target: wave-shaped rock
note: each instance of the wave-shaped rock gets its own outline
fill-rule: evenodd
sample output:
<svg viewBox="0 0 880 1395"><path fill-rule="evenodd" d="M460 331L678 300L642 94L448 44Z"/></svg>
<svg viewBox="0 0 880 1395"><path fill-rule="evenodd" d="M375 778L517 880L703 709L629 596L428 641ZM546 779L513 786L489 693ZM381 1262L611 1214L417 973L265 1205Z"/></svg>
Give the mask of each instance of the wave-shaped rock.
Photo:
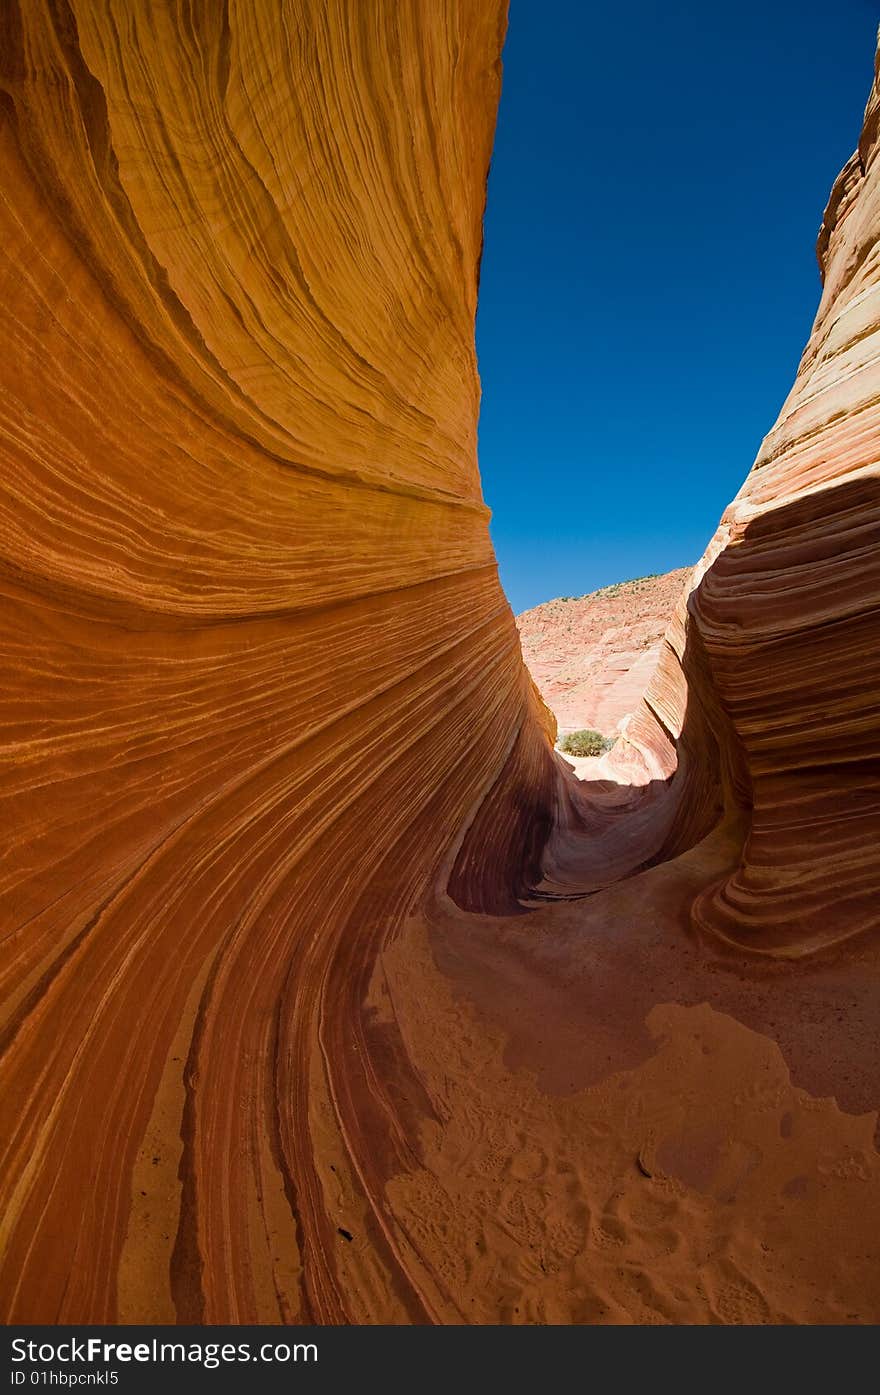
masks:
<svg viewBox="0 0 880 1395"><path fill-rule="evenodd" d="M474 455L479 394L473 339L484 195L498 93L505 6L452 0L383 6L95 4L93 0L8 0L0 14L2 568L1 648L11 678L4 704L2 1309L18 1321L665 1321L858 1320L878 1311L862 1237L878 1206L871 1118L870 976L752 981L727 968L732 944L772 957L866 940L877 906L878 225L875 85L861 145L835 188L820 241L825 293L794 389L668 629L656 674L611 758L618 782L579 786L551 750L552 723L522 665L515 623L498 584ZM805 1279L832 1254L842 1259L819 1299ZM809 1196L810 1227L791 1214Z"/></svg>

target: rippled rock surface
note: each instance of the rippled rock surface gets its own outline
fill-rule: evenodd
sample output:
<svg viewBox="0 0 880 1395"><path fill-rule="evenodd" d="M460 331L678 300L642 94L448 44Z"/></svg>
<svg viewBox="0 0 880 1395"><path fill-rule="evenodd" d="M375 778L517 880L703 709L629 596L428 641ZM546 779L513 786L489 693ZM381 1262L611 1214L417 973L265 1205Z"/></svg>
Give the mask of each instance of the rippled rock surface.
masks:
<svg viewBox="0 0 880 1395"><path fill-rule="evenodd" d="M576 782L550 748L554 725L523 667L515 624L497 581L474 452L479 395L473 340L485 185L499 90L505 4L172 3L168 0L7 0L0 16L0 286L5 339L0 371L3 729L2 1313L13 1321L622 1322L868 1321L880 1317L876 1268L863 1239L878 1230L876 920L880 890L878 225L877 86L858 150L836 183L819 241L825 292L794 388L669 625L656 672L600 782Z"/></svg>

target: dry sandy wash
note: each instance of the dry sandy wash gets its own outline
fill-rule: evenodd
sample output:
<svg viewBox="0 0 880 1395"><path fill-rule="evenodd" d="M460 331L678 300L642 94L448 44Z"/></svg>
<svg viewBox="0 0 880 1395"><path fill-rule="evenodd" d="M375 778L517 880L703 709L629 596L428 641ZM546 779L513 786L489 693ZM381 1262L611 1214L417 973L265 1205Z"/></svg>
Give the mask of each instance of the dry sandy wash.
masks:
<svg viewBox="0 0 880 1395"><path fill-rule="evenodd" d="M880 1318L880 1157L877 1153L880 851L880 470L880 89L874 84L858 149L835 184L820 236L823 296L793 390L674 614L653 680L614 754L614 780L578 783L550 747L551 722L523 668L515 623L497 582L474 451L479 397L473 338L484 191L500 83L503 0L206 0L5 0L0 9L0 218L3 745L2 1313L20 1321L612 1322L863 1322Z"/></svg>

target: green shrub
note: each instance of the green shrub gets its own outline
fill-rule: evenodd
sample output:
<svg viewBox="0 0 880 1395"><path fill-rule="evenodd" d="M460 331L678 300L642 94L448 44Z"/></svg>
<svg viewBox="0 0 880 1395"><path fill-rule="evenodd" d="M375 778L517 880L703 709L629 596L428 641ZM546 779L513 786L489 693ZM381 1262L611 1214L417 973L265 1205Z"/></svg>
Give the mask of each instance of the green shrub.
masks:
<svg viewBox="0 0 880 1395"><path fill-rule="evenodd" d="M611 749L613 741L605 737L599 732L588 729L583 729L564 735L558 742L559 748L563 753L579 757L588 756L598 756Z"/></svg>
<svg viewBox="0 0 880 1395"><path fill-rule="evenodd" d="M603 597L615 596L631 589L641 590L651 581L658 578L660 574L655 573L638 578L614 583L601 588L593 594Z"/></svg>

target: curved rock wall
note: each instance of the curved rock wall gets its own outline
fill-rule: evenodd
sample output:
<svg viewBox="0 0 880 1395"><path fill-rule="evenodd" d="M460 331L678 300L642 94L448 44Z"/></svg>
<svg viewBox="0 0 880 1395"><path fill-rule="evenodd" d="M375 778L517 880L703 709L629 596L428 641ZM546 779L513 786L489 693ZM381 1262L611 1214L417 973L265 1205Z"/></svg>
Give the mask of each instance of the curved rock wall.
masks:
<svg viewBox="0 0 880 1395"><path fill-rule="evenodd" d="M142 1311L142 1289L156 1315L216 1319L333 1309L332 1293L300 1294L301 1212L317 1207L298 1137L329 996L356 991L331 968L346 943L361 955L398 920L504 756L533 701L491 552L474 451L479 397L473 338L483 202L499 86L504 5L207 4L12 2L2 7L2 287L3 653L14 680L4 708L5 946L4 1195L7 1241L3 1290L14 1318L98 1319Z"/></svg>
<svg viewBox="0 0 880 1395"><path fill-rule="evenodd" d="M877 927L880 897L880 728L877 697L880 687L880 277L880 166L877 122L880 92L876 78L859 147L834 186L818 242L825 289L793 389L746 482L721 522L725 545L700 585L693 609L711 659L713 681L747 755L755 805L740 872L700 904L697 917L749 947L798 955Z"/></svg>
<svg viewBox="0 0 880 1395"><path fill-rule="evenodd" d="M750 951L799 958L877 928L880 899L880 723L877 708L880 674L880 296L878 115L880 92L876 75L859 147L834 184L817 243L824 292L794 386L738 495L725 512L670 627L658 668L613 760L626 779L669 775L676 763L675 746L694 706L703 708L721 759L727 803L746 812L744 846L738 871L698 897L693 918L700 929ZM694 797L678 750L677 783L684 806ZM703 787L707 765L701 753L689 767Z"/></svg>
<svg viewBox="0 0 880 1395"><path fill-rule="evenodd" d="M880 89L876 75L858 150L835 183L817 243L824 291L797 379L740 492L726 511L700 570L704 574L689 603L714 693L730 720L736 750L748 772L749 830L739 870L698 901L696 923L750 950L787 957L808 954L877 929L880 896L880 722L880 291L880 164L877 133Z"/></svg>
<svg viewBox="0 0 880 1395"><path fill-rule="evenodd" d="M452 1011L424 945L431 931L452 974L482 937L569 929L578 908L550 906L691 848L727 812L747 838L742 855L695 853L671 899L713 933L753 947L802 951L866 928L878 873L868 834L876 828L876 469L878 434L875 92L862 148L838 184L823 230L824 300L795 388L672 626L655 680L613 758L624 785L578 788L550 752L551 721L523 670L513 618L498 585L474 455L479 394L473 339L484 192L498 92L505 5L466 1L175 5L164 0L8 0L0 17L0 280L6 341L0 364L2 654L12 676L3 706L4 775L2 1151L3 1315L17 1321L291 1321L555 1320L566 1287L515 1303L512 1258L467 1260L458 1216L509 1204L492 1190L507 1168L526 1186L534 1148L493 1133L484 1179L458 1198L441 1243L424 1228L455 1191L439 1184L451 1146L459 1179L491 1109L467 1093L496 1077L473 1021ZM518 1087L508 1105L519 1130L547 1125L546 1108ZM479 981L486 991L520 981L497 965ZM664 880L632 881L648 912ZM580 1298L566 1320L592 1320Z"/></svg>

